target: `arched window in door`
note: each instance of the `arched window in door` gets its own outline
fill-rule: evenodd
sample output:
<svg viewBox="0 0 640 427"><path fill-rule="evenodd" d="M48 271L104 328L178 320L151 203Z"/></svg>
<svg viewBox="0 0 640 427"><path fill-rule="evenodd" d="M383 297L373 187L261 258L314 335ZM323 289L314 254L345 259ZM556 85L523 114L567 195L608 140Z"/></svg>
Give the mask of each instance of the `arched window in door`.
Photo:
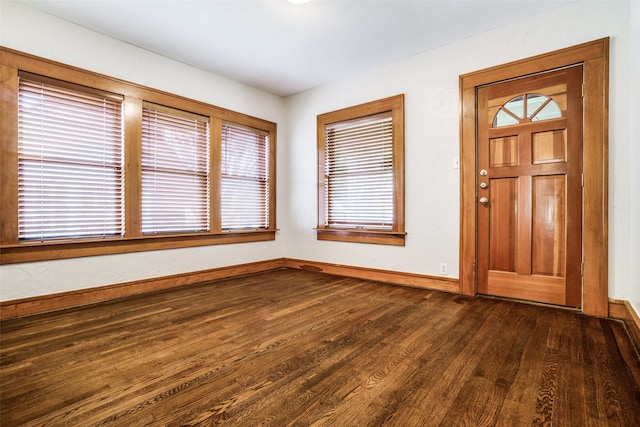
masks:
<svg viewBox="0 0 640 427"><path fill-rule="evenodd" d="M548 120L562 117L562 112L558 104L552 99L544 95L538 94L524 94L511 99L499 109L494 119L493 124L494 128L544 120Z"/></svg>

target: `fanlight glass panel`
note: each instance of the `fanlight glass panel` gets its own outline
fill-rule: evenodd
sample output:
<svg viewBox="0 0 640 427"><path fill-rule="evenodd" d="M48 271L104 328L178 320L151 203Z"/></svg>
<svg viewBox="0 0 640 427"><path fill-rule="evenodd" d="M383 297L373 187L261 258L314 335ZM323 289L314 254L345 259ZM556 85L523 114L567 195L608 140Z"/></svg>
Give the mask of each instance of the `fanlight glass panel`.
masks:
<svg viewBox="0 0 640 427"><path fill-rule="evenodd" d="M520 118L524 118L524 96L519 96L512 99L505 104L503 108L505 108L512 112L516 116Z"/></svg>
<svg viewBox="0 0 640 427"><path fill-rule="evenodd" d="M520 121L516 118L501 109L500 109L496 115L493 123L493 127L500 127L504 126L517 125Z"/></svg>
<svg viewBox="0 0 640 427"><path fill-rule="evenodd" d="M534 116L530 120L535 121L548 120L562 117L562 113L557 103L551 100Z"/></svg>
<svg viewBox="0 0 640 427"><path fill-rule="evenodd" d="M531 118L545 102L548 98L546 96L537 94L528 94L527 97L527 117Z"/></svg>
<svg viewBox="0 0 640 427"><path fill-rule="evenodd" d="M493 121L493 128L498 127L514 125L528 122L554 119L562 117L562 112L558 104L552 99L544 95L538 94L525 94L513 98L503 105L496 114Z"/></svg>

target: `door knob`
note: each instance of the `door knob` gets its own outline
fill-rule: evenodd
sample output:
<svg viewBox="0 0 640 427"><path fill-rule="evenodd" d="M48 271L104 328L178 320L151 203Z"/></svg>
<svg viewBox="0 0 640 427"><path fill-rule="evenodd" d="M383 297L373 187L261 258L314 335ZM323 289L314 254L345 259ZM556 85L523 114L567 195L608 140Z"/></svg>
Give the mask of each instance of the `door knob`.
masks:
<svg viewBox="0 0 640 427"><path fill-rule="evenodd" d="M481 197L479 200L479 202L485 205L489 202L488 198L486 197Z"/></svg>

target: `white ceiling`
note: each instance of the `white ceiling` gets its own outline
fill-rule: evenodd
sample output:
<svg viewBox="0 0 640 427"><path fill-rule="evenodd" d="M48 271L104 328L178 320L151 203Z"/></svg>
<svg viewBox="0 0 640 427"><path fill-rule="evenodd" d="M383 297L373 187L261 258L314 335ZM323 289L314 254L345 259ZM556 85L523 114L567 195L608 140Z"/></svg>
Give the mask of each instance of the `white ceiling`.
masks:
<svg viewBox="0 0 640 427"><path fill-rule="evenodd" d="M368 0L311 0L305 4L293 4L284 0L24 0L22 2L67 20L142 48L280 96L288 96L348 76L353 75L418 54L568 3L573 0Z"/></svg>

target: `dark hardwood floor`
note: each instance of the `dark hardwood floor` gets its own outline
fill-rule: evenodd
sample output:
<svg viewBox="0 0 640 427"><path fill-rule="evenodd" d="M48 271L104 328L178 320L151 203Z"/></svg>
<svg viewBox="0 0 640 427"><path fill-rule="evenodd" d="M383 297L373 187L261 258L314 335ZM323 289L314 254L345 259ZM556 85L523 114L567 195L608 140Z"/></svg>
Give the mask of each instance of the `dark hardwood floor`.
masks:
<svg viewBox="0 0 640 427"><path fill-rule="evenodd" d="M584 316L574 312L507 301L468 297L286 269L117 300L80 308L4 321L1 325L1 379L0 424L4 427L21 425L74 426L112 425L133 426L284 425L307 426L523 426L536 425L571 426L640 425L640 361L622 322Z"/></svg>

